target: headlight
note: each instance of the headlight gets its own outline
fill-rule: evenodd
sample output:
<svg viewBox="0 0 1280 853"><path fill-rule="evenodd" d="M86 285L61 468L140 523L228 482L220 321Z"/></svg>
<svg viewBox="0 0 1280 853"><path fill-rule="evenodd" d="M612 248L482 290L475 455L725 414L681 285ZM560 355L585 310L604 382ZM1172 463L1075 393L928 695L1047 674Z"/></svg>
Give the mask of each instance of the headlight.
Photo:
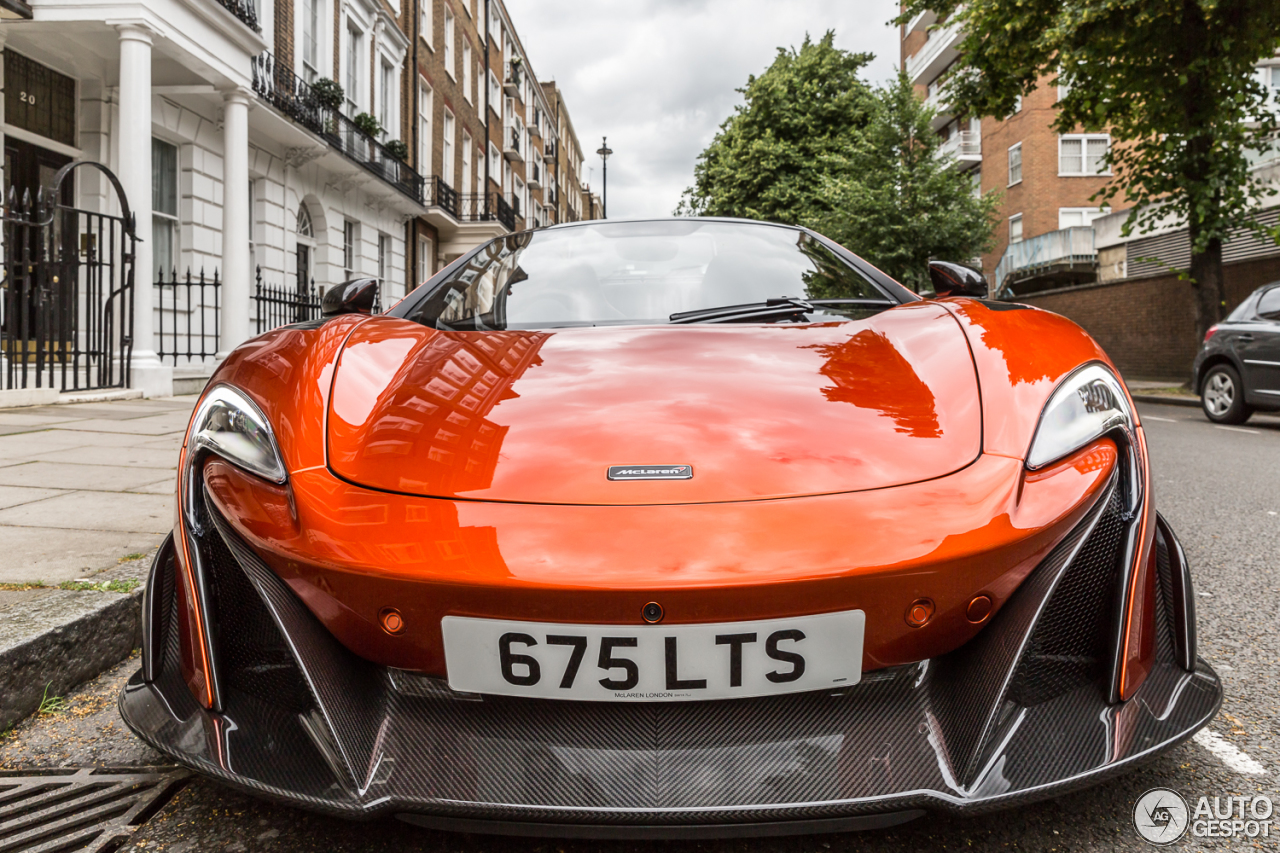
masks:
<svg viewBox="0 0 1280 853"><path fill-rule="evenodd" d="M281 485L288 477L269 422L259 408L241 392L227 385L219 385L209 392L201 402L192 421L188 443L188 458L194 460L201 449L205 449L262 478Z"/></svg>
<svg viewBox="0 0 1280 853"><path fill-rule="evenodd" d="M1062 381L1053 393L1043 411L1026 460L1026 466L1034 471L1077 450L1104 434L1118 427L1132 430L1133 420L1126 396L1118 378L1107 368L1099 364L1091 364L1079 369Z"/></svg>

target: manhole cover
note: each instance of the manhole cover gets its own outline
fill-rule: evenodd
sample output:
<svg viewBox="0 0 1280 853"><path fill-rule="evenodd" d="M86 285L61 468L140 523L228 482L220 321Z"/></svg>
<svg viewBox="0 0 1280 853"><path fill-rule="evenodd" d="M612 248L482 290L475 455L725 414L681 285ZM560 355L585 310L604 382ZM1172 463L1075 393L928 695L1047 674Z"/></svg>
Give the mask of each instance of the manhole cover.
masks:
<svg viewBox="0 0 1280 853"><path fill-rule="evenodd" d="M117 850L126 843L139 826L156 814L189 780L188 772L174 767L151 767L119 769L97 769L21 770L0 772L0 853L49 853L67 851L88 851L103 853Z"/></svg>

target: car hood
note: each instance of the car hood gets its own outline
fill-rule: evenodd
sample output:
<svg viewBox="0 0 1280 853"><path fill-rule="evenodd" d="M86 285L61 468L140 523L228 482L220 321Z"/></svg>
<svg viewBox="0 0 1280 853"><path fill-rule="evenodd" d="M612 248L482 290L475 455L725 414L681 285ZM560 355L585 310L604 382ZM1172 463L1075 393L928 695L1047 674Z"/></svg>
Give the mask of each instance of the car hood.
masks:
<svg viewBox="0 0 1280 853"><path fill-rule="evenodd" d="M515 502L614 505L693 503L767 499L883 488L940 477L971 464L981 451L980 399L971 353L958 323L936 303L913 303L862 321L815 324L652 326L533 331L449 332L391 318L375 318L354 330L336 366L327 419L328 465L336 475L358 485L406 494ZM610 480L610 466L690 466L689 479Z"/></svg>

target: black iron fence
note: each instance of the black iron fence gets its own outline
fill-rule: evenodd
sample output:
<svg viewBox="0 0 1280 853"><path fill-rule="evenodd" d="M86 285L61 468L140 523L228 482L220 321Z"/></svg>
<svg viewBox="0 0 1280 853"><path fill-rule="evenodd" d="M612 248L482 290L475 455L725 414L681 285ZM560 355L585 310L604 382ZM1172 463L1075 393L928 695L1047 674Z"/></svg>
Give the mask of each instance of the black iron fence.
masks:
<svg viewBox="0 0 1280 853"><path fill-rule="evenodd" d="M516 213L499 192L483 194L461 194L457 219L464 222L497 221L509 230L515 230Z"/></svg>
<svg viewBox="0 0 1280 853"><path fill-rule="evenodd" d="M214 357L218 351L220 314L220 283L217 269L208 277L203 269L194 278L189 268L181 279L175 270L170 271L170 279L166 281L162 270L155 281L156 306L158 310L157 331L158 344L157 351L161 361L170 360L173 365L201 363Z"/></svg>
<svg viewBox="0 0 1280 853"><path fill-rule="evenodd" d="M220 4L240 20L256 32L261 32L256 8L252 0L219 0Z"/></svg>
<svg viewBox="0 0 1280 853"><path fill-rule="evenodd" d="M256 56L252 64L252 85L257 94L279 111L323 138L330 146L421 204L424 197L424 179L406 163L391 154L383 144L355 125L353 121L336 109L325 106L309 85L276 61L269 51Z"/></svg>
<svg viewBox="0 0 1280 853"><path fill-rule="evenodd" d="M445 210L455 219L460 219L461 202L462 196L447 183L437 176L433 176L428 179L426 184L427 190L426 203L433 206L437 206Z"/></svg>
<svg viewBox="0 0 1280 853"><path fill-rule="evenodd" d="M0 288L0 388L52 388L68 391L128 386L133 328L134 225L126 196L115 175L102 164L79 160L60 169L46 190L42 188L33 199L27 190L19 197L12 188L3 210L3 277ZM114 188L123 215L117 216L75 208L68 202L72 170L82 166L96 167L105 175Z"/></svg>
<svg viewBox="0 0 1280 853"><path fill-rule="evenodd" d="M256 270L254 299L255 307L256 333L260 334L283 325L313 320L319 318L321 305L314 279L307 282L299 282L297 286L263 284L261 267Z"/></svg>

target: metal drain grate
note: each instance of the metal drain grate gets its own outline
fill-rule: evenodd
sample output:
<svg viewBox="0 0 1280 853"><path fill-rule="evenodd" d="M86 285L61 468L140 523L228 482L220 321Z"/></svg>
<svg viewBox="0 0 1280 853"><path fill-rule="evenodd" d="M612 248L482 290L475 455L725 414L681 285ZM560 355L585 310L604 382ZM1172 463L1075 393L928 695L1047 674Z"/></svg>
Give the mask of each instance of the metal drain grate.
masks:
<svg viewBox="0 0 1280 853"><path fill-rule="evenodd" d="M189 780L190 774L175 767L149 767L141 768L103 769L23 770L0 772L0 853L68 853L74 851L109 853L123 846L139 826L156 814Z"/></svg>

